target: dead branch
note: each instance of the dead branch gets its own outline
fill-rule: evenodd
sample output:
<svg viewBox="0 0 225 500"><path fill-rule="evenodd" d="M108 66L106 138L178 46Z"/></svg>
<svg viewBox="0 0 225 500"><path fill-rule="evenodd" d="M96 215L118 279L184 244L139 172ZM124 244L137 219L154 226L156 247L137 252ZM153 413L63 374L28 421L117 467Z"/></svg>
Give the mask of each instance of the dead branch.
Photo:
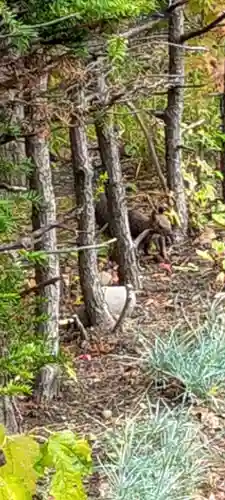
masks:
<svg viewBox="0 0 225 500"><path fill-rule="evenodd" d="M188 40L201 36L206 33L217 27L222 20L225 19L225 12L223 12L219 17L207 25L202 28L195 30L192 31L181 36L179 42L182 43L186 42Z"/></svg>
<svg viewBox="0 0 225 500"><path fill-rule="evenodd" d="M103 233L104 233L104 232L107 228L109 224L107 222L97 233L98 236Z"/></svg>
<svg viewBox="0 0 225 500"><path fill-rule="evenodd" d="M104 247L110 245L116 241L118 240L114 238L109 240L102 243L84 246L67 248L60 249L53 251L48 251L38 250L34 252L37 254L64 254L73 253L85 250L96 249ZM10 253L11 250L19 250L24 249L28 251L32 251L33 249L33 245L32 248L29 247L31 240L30 238L24 238L18 242L10 244L1 245L0 248L0 253L4 254L5 253Z"/></svg>
<svg viewBox="0 0 225 500"><path fill-rule="evenodd" d="M119 34L119 36L129 39L137 35L138 35L144 31L147 31L158 24L161 21L167 18L175 9L188 3L188 0L180 0L176 3L171 5L166 9L163 11L157 12L150 16L149 21L145 23L140 24L130 29L125 32Z"/></svg>
<svg viewBox="0 0 225 500"><path fill-rule="evenodd" d="M76 325L82 336L82 340L84 340L88 342L89 339L88 334L85 328L78 315L76 314L74 314L73 317L73 321Z"/></svg>
<svg viewBox="0 0 225 500"><path fill-rule="evenodd" d="M121 327L126 315L126 313L132 301L132 296L133 288L131 284L127 284L125 285L127 293L127 294L125 303L121 313L116 323L113 328L111 333L114 333Z"/></svg>
<svg viewBox="0 0 225 500"><path fill-rule="evenodd" d="M0 189L5 189L10 192L26 192L29 190L26 187L22 186L13 186L8 184L4 182L1 182L0 185Z"/></svg>
<svg viewBox="0 0 225 500"><path fill-rule="evenodd" d="M183 130L183 133L189 130L191 130L195 128L200 126L200 125L204 124L206 120L205 119L201 119L197 121L192 123L189 125L184 125L182 126Z"/></svg>
<svg viewBox="0 0 225 500"><path fill-rule="evenodd" d="M63 279L62 278L61 276L57 276L42 282L37 285L34 285L33 287L23 290L22 291L20 294L21 298L23 298L28 295L32 293L37 293L35 292L39 291L47 286L52 285L50 284L54 284L58 281Z"/></svg>
<svg viewBox="0 0 225 500"><path fill-rule="evenodd" d="M140 115L136 110L135 106L132 102L128 101L126 104L134 113L137 120L146 138L148 146L149 151L149 155L150 155L154 163L156 169L163 188L166 194L168 191L166 180L161 169L152 139Z"/></svg>

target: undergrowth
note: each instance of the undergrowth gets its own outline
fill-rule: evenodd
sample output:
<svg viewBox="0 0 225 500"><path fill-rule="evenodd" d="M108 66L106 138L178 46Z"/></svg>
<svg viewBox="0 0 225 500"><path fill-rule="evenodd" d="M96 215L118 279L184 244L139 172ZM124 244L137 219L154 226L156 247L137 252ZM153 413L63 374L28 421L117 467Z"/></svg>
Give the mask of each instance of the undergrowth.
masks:
<svg viewBox="0 0 225 500"><path fill-rule="evenodd" d="M192 395L211 404L221 403L221 396L223 400L225 385L225 323L222 315L216 317L213 312L202 326L183 335L177 331L173 331L165 338L157 337L152 346L145 338L141 338L143 353L142 361L150 376L157 382L168 382L173 376L184 388L184 395Z"/></svg>
<svg viewBox="0 0 225 500"><path fill-rule="evenodd" d="M166 408L160 411L159 404L154 414L148 402L147 410L141 420L137 417L126 422L122 430L114 431L106 435L106 460L100 463L100 468L106 479L109 490L104 496L105 500L190 500L206 477L209 464L206 454L200 439L199 427L191 421L188 413L180 410L170 411Z"/></svg>

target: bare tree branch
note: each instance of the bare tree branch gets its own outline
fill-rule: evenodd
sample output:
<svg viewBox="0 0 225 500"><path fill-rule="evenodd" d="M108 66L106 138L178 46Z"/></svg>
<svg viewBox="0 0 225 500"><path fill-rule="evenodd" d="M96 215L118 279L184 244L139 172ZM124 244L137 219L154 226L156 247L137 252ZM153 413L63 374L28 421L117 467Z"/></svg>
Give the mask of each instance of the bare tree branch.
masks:
<svg viewBox="0 0 225 500"><path fill-rule="evenodd" d="M165 193L169 192L168 191L166 180L161 169L155 149L153 142L150 136L140 115L136 110L135 106L132 102L128 101L127 106L133 111L140 126L146 138L148 146L149 152L156 168L158 175Z"/></svg>
<svg viewBox="0 0 225 500"><path fill-rule="evenodd" d="M187 41L196 37L201 36L206 33L217 27L222 20L225 19L225 12L223 12L219 17L207 25L202 28L192 31L181 36L180 40L180 43L183 43Z"/></svg>
<svg viewBox="0 0 225 500"><path fill-rule="evenodd" d="M45 255L52 254L64 254L73 253L85 250L102 248L109 245L113 244L118 239L114 238L113 238L109 240L102 243L84 246L59 249L54 251L49 251L37 250L36 249L35 254L47 254ZM0 253L10 253L11 250L19 250L24 249L28 251L29 252L33 250L33 246L32 248L28 247L31 242L31 238L23 238L18 242L9 244L1 245L0 248Z"/></svg>
<svg viewBox="0 0 225 500"><path fill-rule="evenodd" d="M73 317L74 322L81 334L83 341L84 339L87 343L89 339L88 334L83 324L78 315L79 314L74 314Z"/></svg>
<svg viewBox="0 0 225 500"><path fill-rule="evenodd" d="M113 333L113 334L121 327L126 315L126 313L132 301L132 296L133 288L131 284L127 284L125 285L127 294L125 303L121 313L116 323L113 328L111 333Z"/></svg>
<svg viewBox="0 0 225 500"><path fill-rule="evenodd" d="M26 192L29 190L26 187L22 186L13 186L8 184L4 182L0 182L0 189L5 189L10 192Z"/></svg>
<svg viewBox="0 0 225 500"><path fill-rule="evenodd" d="M40 283L39 284L27 289L21 290L23 291L19 294L22 298L32 293L39 291L45 287L55 283L60 280L62 280L62 277L60 276L56 276L58 277L54 277Z"/></svg>

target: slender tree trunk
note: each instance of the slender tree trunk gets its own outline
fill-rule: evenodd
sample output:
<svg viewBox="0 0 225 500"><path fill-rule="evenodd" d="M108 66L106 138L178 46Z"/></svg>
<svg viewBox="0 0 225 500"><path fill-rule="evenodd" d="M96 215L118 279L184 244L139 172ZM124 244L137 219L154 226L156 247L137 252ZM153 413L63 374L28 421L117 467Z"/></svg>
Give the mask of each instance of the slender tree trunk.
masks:
<svg viewBox="0 0 225 500"><path fill-rule="evenodd" d="M14 434L19 432L19 423L16 416L15 409L15 401L13 397L6 396L2 395L0 398L0 424L4 425L5 429L6 429L8 434ZM0 331L0 358L6 354L7 348L7 339L4 333ZM0 387L4 387L6 385L7 381L4 376L0 374Z"/></svg>
<svg viewBox="0 0 225 500"><path fill-rule="evenodd" d="M224 75L223 94L221 94L220 101L221 121L221 129L223 134L225 134L225 62L224 64ZM223 200L225 203L225 141L223 138L223 142L221 151L220 166L221 172L223 175L222 186L222 190Z"/></svg>
<svg viewBox="0 0 225 500"><path fill-rule="evenodd" d="M127 209L125 197L125 190L123 184L121 168L118 151L118 148L115 140L113 126L105 120L101 122L97 119L96 124L96 129L99 145L100 153L103 165L105 165L108 173L109 180L107 188L107 195L109 211L112 216L112 220L111 227L113 235L117 238L117 249L119 268L120 284L131 283L135 288L139 288L139 282L135 251L131 237Z"/></svg>
<svg viewBox="0 0 225 500"><path fill-rule="evenodd" d="M173 191L180 220L181 226L178 231L178 235L181 237L187 233L188 225L188 213L184 187L184 183L182 174L181 157L181 123L183 111L184 64L184 52L180 42L180 38L183 33L183 8L178 6L171 14L169 22L169 73L175 80L172 86L168 91L168 105L165 114L165 124L166 160L168 183L169 189Z"/></svg>
<svg viewBox="0 0 225 500"><path fill-rule="evenodd" d="M93 168L88 156L88 150L84 119L81 112L79 119L73 118L70 130L70 135L75 185L76 199L77 207L81 207L81 213L78 220L79 240L79 245L93 245L95 241L95 217L93 191L92 183L93 175ZM89 249L79 252L79 267L80 281L87 314L91 324L94 325L98 324L103 325L105 329L110 329L114 326L114 321L109 312L104 299L102 290L98 275L96 249ZM79 96L79 100L83 104L84 98L81 91Z"/></svg>
<svg viewBox="0 0 225 500"><path fill-rule="evenodd" d="M15 409L16 407L16 399L13 397L1 395L0 398L0 424L3 424L6 429L8 434L14 434L19 432L20 428ZM16 141L12 141L0 147L0 155L4 161L17 165L24 160L26 156L25 151L25 143L24 138ZM24 109L23 105L13 102L15 97L15 90L10 90L6 92L9 103L11 101L12 113L11 122L19 127L24 117ZM10 174L7 170L0 172L1 181L13 184L24 185L26 184L26 176L19 173L14 174L10 170ZM7 336L2 332L0 332L0 358L6 354L7 350ZM0 373L0 386L3 387L7 385L7 381Z"/></svg>
<svg viewBox="0 0 225 500"><path fill-rule="evenodd" d="M32 222L34 230L43 226L47 226L56 220L56 207L55 198L52 181L52 176L47 138L48 132L46 129L46 123L43 127L43 119L46 113L46 100L41 96L41 92L47 91L47 74L40 77L35 89L39 93L39 97L34 98L29 110L28 115L30 122L39 132L34 136L27 138L26 143L27 154L32 160L34 167L31 178L30 183L31 188L36 190L41 196L42 200L38 207L33 205L32 216ZM59 329L58 325L59 315L60 286L59 281L51 285L45 287L41 290L40 295L41 300L38 310L39 314L43 315L47 318L42 321L39 327L46 340L47 347L54 356L57 356L59 351ZM57 394L57 385L54 381L54 369L57 376L58 374L58 368L52 365L52 370L47 366L46 370L42 370L38 388L40 398L52 399ZM43 265L37 264L35 269L37 286L41 282L52 278L59 275L59 259L57 254L49 253L46 261ZM36 249L51 252L56 250L57 242L56 229L52 229L45 233L41 241L37 244Z"/></svg>
<svg viewBox="0 0 225 500"><path fill-rule="evenodd" d="M102 163L108 174L108 182L107 195L109 211L112 217L111 229L113 234L117 239L117 249L119 268L120 284L131 283L135 289L140 287L135 251L130 231L125 195L125 189L123 185L122 172L120 162L118 147L115 137L113 122L109 114L104 116L100 112L96 119L95 124L99 147ZM104 107L104 96L107 95L105 78L100 60L99 73L97 80L99 99Z"/></svg>
<svg viewBox="0 0 225 500"><path fill-rule="evenodd" d="M14 141L11 141L3 146L1 146L1 152L2 156L10 162L18 165L24 161L26 157L25 144L25 140L22 138ZM22 103L15 102L15 91L12 89L8 91L8 99L11 104L12 114L11 119L11 123L16 126L20 126L24 119L24 107ZM22 186L26 186L26 174L18 172L15 175L13 172L9 174L6 171L5 173L1 172L1 177L2 181L6 181L12 184L16 184Z"/></svg>

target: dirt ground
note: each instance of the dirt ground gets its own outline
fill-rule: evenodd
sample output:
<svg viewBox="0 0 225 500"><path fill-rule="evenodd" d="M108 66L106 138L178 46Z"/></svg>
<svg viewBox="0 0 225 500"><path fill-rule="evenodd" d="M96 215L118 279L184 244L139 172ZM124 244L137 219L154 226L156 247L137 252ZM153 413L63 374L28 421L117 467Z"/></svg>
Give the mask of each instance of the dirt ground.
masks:
<svg viewBox="0 0 225 500"><path fill-rule="evenodd" d="M63 342L63 349L70 354L78 380L68 379L63 382L60 398L47 408L37 408L32 401L23 402L21 409L24 420L24 430L33 430L39 435L44 427L57 430L67 428L89 437L94 435L93 447L94 453L99 452L101 435L105 428L121 424L126 416L130 414L135 414L146 394L151 395L151 381L141 370L138 362L140 350L138 340L139 334L145 334L149 339L153 339L155 335L165 336L171 329L180 325L180 329L186 329L196 325L205 318L216 292L215 281L216 271L213 271L197 258L194 244L190 241L171 253L172 267L172 274L163 269L150 258L145 261L143 289L138 297L138 305L133 318L127 320L122 331L111 337L102 331L97 334L90 332L90 342L86 346L81 346L76 332L72 331L68 332L68 337L73 340ZM225 499L225 489L223 473L217 471L214 490L209 489L211 496L201 497L219 500ZM90 498L97 499L100 493L99 477L93 476L90 490ZM90 354L88 359L79 359L84 354ZM207 423L209 434L213 431ZM172 394L162 396L170 399Z"/></svg>
<svg viewBox="0 0 225 500"><path fill-rule="evenodd" d="M79 335L72 329L66 332L62 331L63 339L62 347L65 352L69 353L77 379L64 379L59 399L46 408L37 407L32 400L21 402L20 409L23 419L24 430L32 430L39 435L44 433L44 428L57 430L68 428L88 437L92 442L94 455L101 451L101 436L105 429L122 423L127 415L135 414L146 394L151 395L151 380L141 370L139 364L141 349L138 339L142 333L152 340L155 335L165 336L175 327L179 327L181 331L199 324L206 316L218 290L215 281L217 270L200 260L196 253L196 248L202 248L198 241L189 240L182 245L172 248L170 257L172 263L171 272L160 267L151 256L142 260L143 272L143 288L137 298L138 304L132 318L126 320L122 331L110 336L103 331L94 332L90 331L90 341L84 345L80 342ZM210 500L225 500L224 470L212 471L212 484L207 485L202 498ZM77 279L74 279L71 287L66 292L62 305L62 314L68 316L73 309L73 305L79 296L77 289ZM94 475L89 485L90 498L95 499L100 497L101 485L98 476ZM64 274L71 274L76 278L78 273L76 263L68 258L63 267ZM206 425L206 435L210 437L214 434L214 416L207 412L210 416ZM162 396L170 400L172 394ZM204 417L206 409L199 410ZM224 448L224 442L220 442L218 446ZM225 428L223 418L220 425Z"/></svg>

